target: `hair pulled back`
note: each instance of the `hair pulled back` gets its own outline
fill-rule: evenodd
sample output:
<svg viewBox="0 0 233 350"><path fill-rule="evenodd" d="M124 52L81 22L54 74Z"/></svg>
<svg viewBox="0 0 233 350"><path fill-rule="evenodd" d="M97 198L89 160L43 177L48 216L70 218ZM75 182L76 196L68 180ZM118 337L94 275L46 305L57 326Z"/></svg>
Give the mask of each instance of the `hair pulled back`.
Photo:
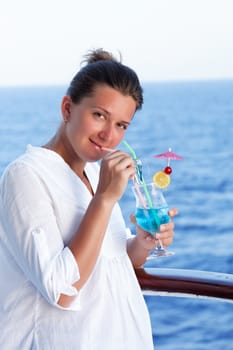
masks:
<svg viewBox="0 0 233 350"><path fill-rule="evenodd" d="M67 91L67 95L69 95L74 103L79 103L82 98L91 96L93 93L96 86L103 84L115 89L126 96L130 96L136 101L136 109L140 109L143 102L143 91L136 73L130 68L124 65L119 61L110 53L102 49L98 49L89 52L84 56L86 64L73 78Z"/></svg>

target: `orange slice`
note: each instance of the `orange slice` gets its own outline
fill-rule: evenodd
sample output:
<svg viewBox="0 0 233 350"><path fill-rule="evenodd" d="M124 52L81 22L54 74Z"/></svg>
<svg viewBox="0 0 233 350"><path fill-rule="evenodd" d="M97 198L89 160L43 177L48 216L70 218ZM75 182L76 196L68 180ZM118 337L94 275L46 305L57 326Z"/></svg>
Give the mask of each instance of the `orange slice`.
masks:
<svg viewBox="0 0 233 350"><path fill-rule="evenodd" d="M161 188L165 188L169 186L170 182L170 176L162 171L158 171L160 172L155 173L153 177L153 181L156 185L157 187Z"/></svg>

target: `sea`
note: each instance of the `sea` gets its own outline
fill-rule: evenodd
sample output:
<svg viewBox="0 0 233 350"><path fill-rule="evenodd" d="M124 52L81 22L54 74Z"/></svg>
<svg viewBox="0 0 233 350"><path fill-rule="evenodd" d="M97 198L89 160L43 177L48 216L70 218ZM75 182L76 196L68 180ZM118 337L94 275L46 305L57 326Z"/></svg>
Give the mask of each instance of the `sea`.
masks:
<svg viewBox="0 0 233 350"><path fill-rule="evenodd" d="M144 101L143 108L135 114L132 123L128 129L125 138L141 160L145 179L151 181L154 173L164 169L168 160L153 157L171 149L175 153L183 157L182 161L172 160L170 164L172 170L170 186L164 190L164 195L170 207L176 207L180 213L174 218L175 232L173 244L168 248L176 253L172 256L161 258L148 262L145 266L163 268L171 268L233 273L233 80L217 80L213 81L149 82L142 83L144 92ZM152 322L154 342L157 350L209 350L216 349L233 350L233 304L227 302L210 299L172 297L160 296L145 296ZM61 98L66 92L66 86L36 86L32 87L0 87L0 176L9 163L24 152L27 144L38 146L43 145L55 132L61 120L60 107ZM134 212L135 205L130 182L120 202L126 223L134 230L129 218ZM127 151L122 143L118 148Z"/></svg>

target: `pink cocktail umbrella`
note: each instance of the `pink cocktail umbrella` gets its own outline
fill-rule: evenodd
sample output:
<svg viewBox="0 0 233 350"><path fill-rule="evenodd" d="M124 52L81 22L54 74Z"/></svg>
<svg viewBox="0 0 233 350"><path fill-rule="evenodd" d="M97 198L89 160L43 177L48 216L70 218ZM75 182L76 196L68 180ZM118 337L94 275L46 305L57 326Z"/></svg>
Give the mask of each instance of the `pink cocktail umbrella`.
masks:
<svg viewBox="0 0 233 350"><path fill-rule="evenodd" d="M157 155L155 155L152 157L163 159L167 159L168 161L168 165L170 164L170 160L183 160L183 157L180 156L172 152L171 148L169 148L167 152Z"/></svg>
<svg viewBox="0 0 233 350"><path fill-rule="evenodd" d="M183 160L183 157L180 156L172 152L171 148L169 148L167 152L158 155L154 155L153 157L163 159L167 159L167 165L165 169L164 170L165 173L169 175L172 173L172 168L170 166L170 160Z"/></svg>

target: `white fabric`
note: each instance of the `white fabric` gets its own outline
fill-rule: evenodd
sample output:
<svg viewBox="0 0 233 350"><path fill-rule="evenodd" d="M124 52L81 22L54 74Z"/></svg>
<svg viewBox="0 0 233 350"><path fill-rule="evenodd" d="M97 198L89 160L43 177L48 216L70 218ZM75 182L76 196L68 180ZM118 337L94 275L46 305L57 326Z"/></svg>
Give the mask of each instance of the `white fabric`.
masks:
<svg viewBox="0 0 233 350"><path fill-rule="evenodd" d="M43 148L28 146L27 152L8 167L2 177L0 190L0 349L7 350L111 350L153 350L151 327L148 311L126 250L126 240L127 230L119 206L114 207L102 246L101 252L93 272L79 293L72 285L80 276L76 261L66 245L76 230L92 197L85 186L58 154ZM85 170L95 192L97 186L99 169L97 163L89 163ZM59 307L57 303L60 293L76 296L73 304L67 309Z"/></svg>

